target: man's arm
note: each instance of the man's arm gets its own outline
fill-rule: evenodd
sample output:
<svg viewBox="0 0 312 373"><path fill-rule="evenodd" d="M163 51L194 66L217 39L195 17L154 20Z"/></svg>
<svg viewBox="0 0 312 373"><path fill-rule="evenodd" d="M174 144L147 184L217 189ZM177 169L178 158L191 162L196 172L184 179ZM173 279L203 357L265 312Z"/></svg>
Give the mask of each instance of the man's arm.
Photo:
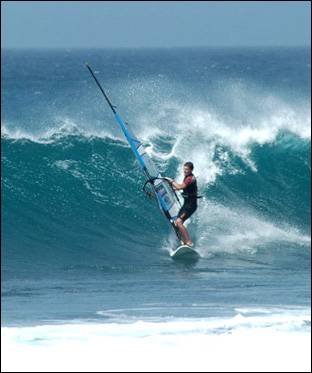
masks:
<svg viewBox="0 0 312 373"><path fill-rule="evenodd" d="M180 184L174 181L172 181L174 180L168 177L164 177L164 179L166 179L176 190L180 190L186 188L186 184L184 182Z"/></svg>

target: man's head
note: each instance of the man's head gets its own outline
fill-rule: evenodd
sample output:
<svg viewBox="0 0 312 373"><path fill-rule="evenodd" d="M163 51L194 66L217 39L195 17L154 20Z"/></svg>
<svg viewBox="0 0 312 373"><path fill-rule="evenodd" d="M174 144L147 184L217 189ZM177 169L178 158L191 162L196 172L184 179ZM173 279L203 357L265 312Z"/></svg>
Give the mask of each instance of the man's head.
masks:
<svg viewBox="0 0 312 373"><path fill-rule="evenodd" d="M184 165L183 169L185 177L186 176L187 176L191 175L194 168L194 166L192 162L186 162Z"/></svg>

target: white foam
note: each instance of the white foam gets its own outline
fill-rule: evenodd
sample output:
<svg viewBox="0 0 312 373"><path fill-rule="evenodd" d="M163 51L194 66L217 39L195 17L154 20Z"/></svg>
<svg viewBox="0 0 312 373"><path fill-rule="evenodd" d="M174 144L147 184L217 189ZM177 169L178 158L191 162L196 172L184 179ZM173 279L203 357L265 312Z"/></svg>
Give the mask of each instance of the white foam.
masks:
<svg viewBox="0 0 312 373"><path fill-rule="evenodd" d="M196 214L196 231L195 235L196 241L196 245L202 256L208 256L213 253L220 252L234 253L239 252L249 252L254 253L260 248L273 243L290 243L306 245L311 245L311 237L304 235L294 227L286 226L280 226L276 223L262 219L253 212L249 210L241 208L230 208L225 206L205 199L201 201L200 206Z"/></svg>
<svg viewBox="0 0 312 373"><path fill-rule="evenodd" d="M173 157L177 158L181 165L187 160L193 161L197 170L200 170L201 180L204 184L214 182L217 176L221 174L223 169L229 167L231 172L239 172L228 162L222 163L222 156L227 159L228 155L223 148L223 154L219 154L219 162L214 160L215 154L220 147L226 147L235 155L241 158L253 171L257 171L257 166L250 157L251 146L255 144L262 145L269 143L273 143L281 132L288 131L303 139L311 139L311 104L290 106L274 96L264 97L255 93L250 94L251 99L248 92L243 92L243 87L238 87L230 101L235 107L236 118L208 106L204 108L192 104L184 106L174 101L162 105L161 110L151 117L147 117L144 113L137 121L140 137L144 141L153 144L159 135L170 136L175 140L170 152L161 154L151 147L151 156L167 161ZM180 165L177 174L181 174ZM248 100L249 104L244 101Z"/></svg>
<svg viewBox="0 0 312 373"><path fill-rule="evenodd" d="M78 324L52 325L18 328L1 328L1 358L2 370L9 372L17 371L34 372L49 371L53 372L70 371L92 371L96 372L111 371L162 371L198 371L202 372L217 371L286 371L303 372L310 371L311 357L311 334L309 328L311 321L310 313L306 310L296 313L286 312L276 315L269 312L260 316L249 317L240 313L230 319L222 319L176 320L164 322L160 319L156 322L146 322L140 321L124 324Z"/></svg>

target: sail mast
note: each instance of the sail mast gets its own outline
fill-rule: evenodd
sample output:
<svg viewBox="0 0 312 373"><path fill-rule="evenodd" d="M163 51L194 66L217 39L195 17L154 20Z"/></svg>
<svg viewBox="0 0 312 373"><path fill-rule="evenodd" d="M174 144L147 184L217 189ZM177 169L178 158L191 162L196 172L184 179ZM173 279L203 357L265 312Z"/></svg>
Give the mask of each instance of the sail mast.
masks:
<svg viewBox="0 0 312 373"><path fill-rule="evenodd" d="M119 116L104 90L87 62L85 64L101 91L105 99L113 112L136 156L140 164L147 179L154 191L158 201L159 207L172 227L178 239L182 238L181 237L180 233L175 223L180 206L179 200L175 192L165 179L161 178L159 171L157 170L142 144L142 142L138 140L126 126Z"/></svg>

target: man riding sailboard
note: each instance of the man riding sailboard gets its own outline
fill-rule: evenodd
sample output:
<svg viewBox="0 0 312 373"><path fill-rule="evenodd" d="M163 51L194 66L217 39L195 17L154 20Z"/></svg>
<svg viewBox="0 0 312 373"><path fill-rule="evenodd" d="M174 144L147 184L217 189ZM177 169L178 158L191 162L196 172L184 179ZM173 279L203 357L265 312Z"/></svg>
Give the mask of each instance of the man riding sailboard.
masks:
<svg viewBox="0 0 312 373"><path fill-rule="evenodd" d="M189 162L184 165L184 171L185 177L183 183L179 184L168 178L163 178L155 166L150 157L147 153L142 143L133 133L128 124L123 122L116 111L116 107L113 106L88 63L85 63L88 69L102 93L126 137L137 159L146 179L143 189L145 192L156 199L159 207L167 221L168 221L176 236L181 242L189 247L194 245L190 238L187 230L183 223L195 212L197 205L197 189L196 180L192 172L193 168L193 164ZM174 190L183 189L185 201L183 206L181 207L180 201ZM152 193L147 191L148 184L152 190Z"/></svg>
<svg viewBox="0 0 312 373"><path fill-rule="evenodd" d="M184 203L178 214L176 221L176 225L181 233L182 238L181 243L189 246L193 248L194 244L190 238L187 228L184 226L184 222L196 211L197 207L197 200L198 196L196 179L192 172L193 172L194 166L192 162L186 162L183 167L184 177L185 175L183 182L180 184L174 181L170 178L165 176L165 178L175 190L183 190L182 196L184 199Z"/></svg>

